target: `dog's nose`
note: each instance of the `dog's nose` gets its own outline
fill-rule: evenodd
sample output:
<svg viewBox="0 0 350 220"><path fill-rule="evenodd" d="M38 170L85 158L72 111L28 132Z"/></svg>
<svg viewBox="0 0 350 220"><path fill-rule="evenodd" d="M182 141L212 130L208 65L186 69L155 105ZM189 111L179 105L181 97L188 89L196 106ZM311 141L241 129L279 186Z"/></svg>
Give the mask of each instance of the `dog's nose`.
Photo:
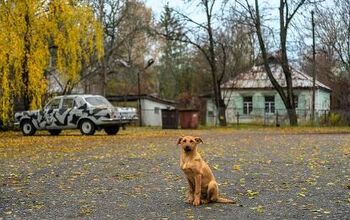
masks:
<svg viewBox="0 0 350 220"><path fill-rule="evenodd" d="M187 152L191 151L191 147L189 146L187 146L183 149Z"/></svg>

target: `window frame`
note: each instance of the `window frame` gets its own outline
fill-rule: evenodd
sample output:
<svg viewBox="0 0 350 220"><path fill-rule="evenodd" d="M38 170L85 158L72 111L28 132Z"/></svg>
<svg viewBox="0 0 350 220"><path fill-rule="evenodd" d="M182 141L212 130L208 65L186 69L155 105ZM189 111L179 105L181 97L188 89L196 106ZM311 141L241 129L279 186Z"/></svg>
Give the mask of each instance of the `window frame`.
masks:
<svg viewBox="0 0 350 220"><path fill-rule="evenodd" d="M244 96L243 99L243 114L246 115L250 115L252 113L253 109L253 97L251 96Z"/></svg>
<svg viewBox="0 0 350 220"><path fill-rule="evenodd" d="M75 105L76 107L75 100L74 98L63 98L62 103L62 109L69 109L74 108ZM70 107L66 107L65 105L65 101L67 100L71 100L72 101Z"/></svg>
<svg viewBox="0 0 350 220"><path fill-rule="evenodd" d="M154 114L160 114L160 107L154 107Z"/></svg>
<svg viewBox="0 0 350 220"><path fill-rule="evenodd" d="M264 110L266 114L275 114L276 110L275 103L275 97L274 95L272 96L264 96L264 108L265 106ZM267 100L267 98L272 98L269 100Z"/></svg>
<svg viewBox="0 0 350 220"><path fill-rule="evenodd" d="M46 110L50 110L59 109L61 104L62 99L60 98L55 98L51 100L45 105L44 109ZM58 100L58 104L56 108L56 104L54 109L52 106L52 102L53 103L56 101Z"/></svg>

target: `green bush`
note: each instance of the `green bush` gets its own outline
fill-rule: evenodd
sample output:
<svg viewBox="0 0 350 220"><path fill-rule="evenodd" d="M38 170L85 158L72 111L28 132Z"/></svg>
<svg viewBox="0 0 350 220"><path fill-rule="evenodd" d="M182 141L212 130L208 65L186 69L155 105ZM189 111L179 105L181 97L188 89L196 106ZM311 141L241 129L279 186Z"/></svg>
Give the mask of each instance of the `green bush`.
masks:
<svg viewBox="0 0 350 220"><path fill-rule="evenodd" d="M343 125L344 123L343 119L341 114L333 112L332 113L322 114L320 117L320 124L325 125L336 126Z"/></svg>
<svg viewBox="0 0 350 220"><path fill-rule="evenodd" d="M338 113L331 113L329 116L329 121L330 125L334 126L339 125L341 125L342 119L341 115Z"/></svg>

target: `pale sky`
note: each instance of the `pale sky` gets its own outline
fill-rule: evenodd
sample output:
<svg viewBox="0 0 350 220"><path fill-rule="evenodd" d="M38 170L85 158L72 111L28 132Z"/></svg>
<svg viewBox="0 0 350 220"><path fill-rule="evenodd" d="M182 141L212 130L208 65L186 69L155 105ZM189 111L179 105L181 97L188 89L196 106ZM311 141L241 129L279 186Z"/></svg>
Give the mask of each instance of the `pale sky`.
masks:
<svg viewBox="0 0 350 220"><path fill-rule="evenodd" d="M160 15L163 9L165 4L168 2L170 7L178 7L183 5L183 0L145 0L147 6L151 8L156 18L158 18Z"/></svg>
<svg viewBox="0 0 350 220"><path fill-rule="evenodd" d="M161 14L167 2L168 2L170 7L182 12L189 16L196 21L199 21L203 20L203 15L200 10L198 6L197 8L198 1L194 1L191 3L184 3L184 0L145 0L146 6L151 8L154 16L158 21L159 19ZM219 7L220 5L221 0L217 1L216 6Z"/></svg>
<svg viewBox="0 0 350 220"><path fill-rule="evenodd" d="M203 11L202 13L202 8L197 5L199 1L192 1L192 3L184 3L184 0L144 0L147 7L151 8L156 21L159 21L162 12L167 2L169 3L169 6L178 10L189 16L194 20L198 22L202 22L205 21L205 17ZM269 14L269 22L271 26L276 32L279 24L276 22L278 18L278 12L279 0L260 0L261 8L266 8L273 9ZM217 0L215 4L218 11L220 9L222 0ZM308 9L303 13L309 14L309 9ZM290 38L296 37L290 33ZM326 0L327 3L332 0ZM230 1L231 4L235 1ZM304 21L308 23L308 20ZM252 0L247 0L250 1Z"/></svg>
<svg viewBox="0 0 350 220"><path fill-rule="evenodd" d="M203 8L197 6L200 1L193 1L189 3L184 3L184 0L144 0L147 7L151 8L154 16L157 21L158 21L163 10L165 5L168 3L170 7L182 12L187 15L191 17L194 20L198 22L203 21L205 17L203 16L204 14L202 11ZM279 0L262 0L261 2L261 6L264 7L273 7L278 8ZM214 11L219 10L220 10L221 6L222 0L217 0L215 4ZM230 1L229 4L233 3L235 1ZM247 0L250 1L252 0Z"/></svg>

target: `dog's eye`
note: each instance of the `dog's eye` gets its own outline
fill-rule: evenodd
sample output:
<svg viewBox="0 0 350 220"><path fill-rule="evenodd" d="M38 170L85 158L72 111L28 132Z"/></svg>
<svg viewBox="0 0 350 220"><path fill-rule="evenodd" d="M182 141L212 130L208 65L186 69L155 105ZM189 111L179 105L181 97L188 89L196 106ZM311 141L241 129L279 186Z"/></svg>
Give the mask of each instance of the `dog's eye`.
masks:
<svg viewBox="0 0 350 220"><path fill-rule="evenodd" d="M195 141L191 140L190 139L190 143L193 143Z"/></svg>
<svg viewBox="0 0 350 220"><path fill-rule="evenodd" d="M183 143L186 143L188 141L184 140L183 139Z"/></svg>

